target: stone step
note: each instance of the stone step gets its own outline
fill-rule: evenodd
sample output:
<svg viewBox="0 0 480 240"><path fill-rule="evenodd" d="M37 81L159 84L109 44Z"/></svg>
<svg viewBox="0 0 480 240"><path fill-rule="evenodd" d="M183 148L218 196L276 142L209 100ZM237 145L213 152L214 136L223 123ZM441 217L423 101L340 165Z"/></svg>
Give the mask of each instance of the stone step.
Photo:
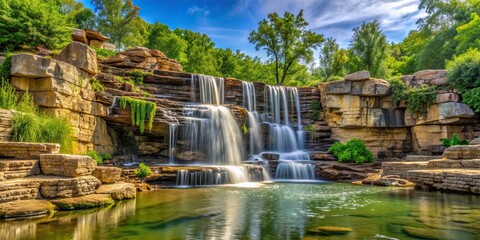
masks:
<svg viewBox="0 0 480 240"><path fill-rule="evenodd" d="M420 155L408 155L405 157L405 161L418 162L423 161L427 161L437 159L441 159L442 157L443 156L438 156Z"/></svg>
<svg viewBox="0 0 480 240"><path fill-rule="evenodd" d="M450 159L480 159L480 145L455 145L457 146L452 146L446 149L443 154L443 158Z"/></svg>
<svg viewBox="0 0 480 240"><path fill-rule="evenodd" d="M40 197L39 192L40 182L33 180L24 178L20 179L13 179L0 182L0 202L7 202L11 201L18 200L34 199Z"/></svg>
<svg viewBox="0 0 480 240"><path fill-rule="evenodd" d="M407 177L407 171L412 170L419 170L426 169L428 164L428 162L422 161L418 162L382 162L382 176L387 176L396 175L402 178L406 179Z"/></svg>
<svg viewBox="0 0 480 240"><path fill-rule="evenodd" d="M18 178L23 178L28 176L40 174L39 160L0 160L0 180ZM3 174L3 178L1 177Z"/></svg>
<svg viewBox="0 0 480 240"><path fill-rule="evenodd" d="M60 144L44 143L37 143L15 142L0 142L0 158L21 159L39 159L39 154L47 154L47 153L51 154L58 153L60 149Z"/></svg>
<svg viewBox="0 0 480 240"><path fill-rule="evenodd" d="M438 159L434 160L428 161L427 168L435 169L444 168L448 169L449 168L465 168L474 169L478 168L480 171L480 159L466 160L453 160L441 159Z"/></svg>
<svg viewBox="0 0 480 240"><path fill-rule="evenodd" d="M82 155L58 154L40 154L40 166L43 174L47 175L51 175L73 177L84 176L91 175L95 169L97 164L91 157Z"/></svg>
<svg viewBox="0 0 480 240"><path fill-rule="evenodd" d="M480 169L463 169L436 169L416 170L412 170L407 172L407 179L413 182L420 188L427 190L436 190L453 191L473 193L480 194Z"/></svg>

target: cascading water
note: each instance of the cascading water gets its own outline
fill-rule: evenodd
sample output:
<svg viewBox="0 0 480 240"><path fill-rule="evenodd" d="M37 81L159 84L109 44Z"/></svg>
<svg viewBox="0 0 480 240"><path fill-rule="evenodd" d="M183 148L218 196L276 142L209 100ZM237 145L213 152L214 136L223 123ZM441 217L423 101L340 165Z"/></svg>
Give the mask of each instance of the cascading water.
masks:
<svg viewBox="0 0 480 240"><path fill-rule="evenodd" d="M301 163L293 161L282 161L278 164L275 176L276 179L295 179L310 180L314 180L315 178L315 166L309 163Z"/></svg>
<svg viewBox="0 0 480 240"><path fill-rule="evenodd" d="M179 123L177 119L174 114L170 111L165 111L164 109L163 114L164 116L169 122L169 164L174 164L175 159L175 155L177 136L177 131Z"/></svg>
<svg viewBox="0 0 480 240"><path fill-rule="evenodd" d="M232 184L246 182L251 181L249 180L255 176L251 176L246 168L241 166L220 166L216 167L213 167L201 169L189 170L179 170L176 175L176 184L180 186L198 186L211 185L228 184Z"/></svg>
<svg viewBox="0 0 480 240"><path fill-rule="evenodd" d="M314 179L314 166L308 163L304 164L291 161L289 160L300 160L309 161L309 154L302 150L304 147L304 133L302 125L299 94L297 88L265 85L265 116L260 117L256 110L256 103L255 88L253 83L242 82L243 98L243 104L249 114L249 128L250 140L249 138L250 153L254 159L263 159L257 155L261 151L254 151L257 149L262 149L255 146L257 140L262 147L262 144L259 121L261 118L268 128L268 136L266 140L266 148L269 153L278 154L280 162L277 168L275 178L302 179ZM296 122L296 131L291 127L290 119L292 114ZM268 161L263 161L263 164L268 165ZM257 139L251 136L259 136Z"/></svg>
<svg viewBox="0 0 480 240"><path fill-rule="evenodd" d="M242 81L243 102L243 106L246 108L248 117L248 123L249 145L249 149L250 155L254 155L259 153L263 151L262 140L260 129L259 121L260 117L257 111L255 89L253 83L249 82Z"/></svg>

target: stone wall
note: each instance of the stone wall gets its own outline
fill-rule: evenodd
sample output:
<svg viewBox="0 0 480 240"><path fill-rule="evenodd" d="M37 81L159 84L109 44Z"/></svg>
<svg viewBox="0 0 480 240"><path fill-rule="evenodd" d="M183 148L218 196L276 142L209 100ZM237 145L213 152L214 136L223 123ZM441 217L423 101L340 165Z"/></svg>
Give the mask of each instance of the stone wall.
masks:
<svg viewBox="0 0 480 240"><path fill-rule="evenodd" d="M466 105L460 102L460 96L452 91L438 90L435 103L429 107L427 116L419 116L409 113L406 103L392 104L390 84L385 80L371 78L367 71L362 71L345 76L345 80L323 83L319 84L320 96L325 118L332 130L332 138L341 141L357 138L364 140L368 148L380 159L402 158L407 153L412 152L427 155L437 155L442 153L444 149L439 138L451 137L455 132L463 139L472 139L478 134L475 125L478 121L473 111ZM428 70L419 72L409 76L403 76L402 79L409 85L428 84L438 86L446 85L444 70Z"/></svg>
<svg viewBox="0 0 480 240"><path fill-rule="evenodd" d="M8 141L11 139L12 129L12 122L13 112L9 110L0 109L0 142Z"/></svg>

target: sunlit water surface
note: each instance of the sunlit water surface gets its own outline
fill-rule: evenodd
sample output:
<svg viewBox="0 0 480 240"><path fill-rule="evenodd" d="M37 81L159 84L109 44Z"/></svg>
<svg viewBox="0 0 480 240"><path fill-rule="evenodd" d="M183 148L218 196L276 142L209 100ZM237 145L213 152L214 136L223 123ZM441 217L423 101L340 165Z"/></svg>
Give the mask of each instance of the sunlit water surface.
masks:
<svg viewBox="0 0 480 240"><path fill-rule="evenodd" d="M357 186L349 184L335 183L302 184L294 183L270 183L200 188L166 189L153 192L139 193L136 200L125 201L106 209L57 213L53 216L36 219L0 222L0 239L6 239L160 239L418 239L427 234L434 239L480 239L480 196L437 193L375 187ZM342 236L313 236L308 234L306 230L319 226L334 226L351 228L352 232Z"/></svg>

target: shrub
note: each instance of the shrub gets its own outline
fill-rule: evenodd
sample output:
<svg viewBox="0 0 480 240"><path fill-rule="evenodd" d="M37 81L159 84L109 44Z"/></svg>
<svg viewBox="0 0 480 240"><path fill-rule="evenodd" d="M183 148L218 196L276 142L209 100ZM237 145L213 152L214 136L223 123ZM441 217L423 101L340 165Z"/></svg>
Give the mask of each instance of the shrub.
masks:
<svg viewBox="0 0 480 240"><path fill-rule="evenodd" d="M435 102L436 96L437 94L434 87L425 85L423 85L416 87L410 87L407 92L407 96L408 96L407 100L408 104L407 107L407 111L417 115L425 116L428 112L429 106Z"/></svg>
<svg viewBox="0 0 480 240"><path fill-rule="evenodd" d="M99 153L94 150L89 150L86 155L90 156L93 159L97 162L97 165L99 165L103 164L103 157Z"/></svg>
<svg viewBox="0 0 480 240"><path fill-rule="evenodd" d="M144 163L140 163L139 165L139 169L135 171L135 175L140 178L144 178L147 177L152 174L152 172L149 166L145 165Z"/></svg>
<svg viewBox="0 0 480 240"><path fill-rule="evenodd" d="M111 154L107 153L103 153L99 155L102 157L102 160L111 160L112 158Z"/></svg>
<svg viewBox="0 0 480 240"><path fill-rule="evenodd" d="M244 135L248 134L248 127L247 129L246 124L243 124L241 128L242 131Z"/></svg>
<svg viewBox="0 0 480 240"><path fill-rule="evenodd" d="M95 46L91 46L89 47L93 48L96 52L97 57L109 58L114 56L118 53L115 51L101 48L93 47Z"/></svg>
<svg viewBox="0 0 480 240"><path fill-rule="evenodd" d="M446 67L447 71L447 81L450 86L458 90L463 93L471 89L480 87L480 51L477 49L469 49L464 53L458 56L455 56L452 61L447 61Z"/></svg>
<svg viewBox="0 0 480 240"><path fill-rule="evenodd" d="M352 139L344 143L336 142L327 150L332 154L337 157L339 162L354 162L357 164L361 164L367 162L374 162L375 159L371 151L366 148L365 144L361 140L357 139Z"/></svg>
<svg viewBox="0 0 480 240"><path fill-rule="evenodd" d="M21 0L0 0L0 50L12 50L29 46L38 46L43 45L52 49L59 49L71 41L71 30L68 26L67 16L61 13L59 1L55 0L31 0L27 1Z"/></svg>
<svg viewBox="0 0 480 240"><path fill-rule="evenodd" d="M123 110L128 104L131 109L131 120L133 126L139 126L141 134L143 133L145 128L145 120L148 120L148 127L151 132L153 121L155 116L156 110L156 103L139 99L132 98L128 97L121 97L119 101L120 106Z"/></svg>
<svg viewBox="0 0 480 240"><path fill-rule="evenodd" d="M146 76L148 73L144 71L136 69L135 69L128 72L127 71L127 75L130 76L133 81L136 85L143 85L143 80L145 75Z"/></svg>
<svg viewBox="0 0 480 240"><path fill-rule="evenodd" d="M5 58L2 64L0 64L0 79L4 78L7 83L10 78L11 61L12 59L13 54L9 53L7 54L6 54Z"/></svg>
<svg viewBox="0 0 480 240"><path fill-rule="evenodd" d="M406 101L408 100L408 96L407 92L408 88L406 84L400 79L398 78L394 78L389 80L390 86L391 84L392 100L393 104L397 104L402 101Z"/></svg>
<svg viewBox="0 0 480 240"><path fill-rule="evenodd" d="M455 133L454 133L451 139L447 138L441 138L440 140L445 147L447 148L451 146L460 145L468 145L469 143L469 141L465 140L460 140L457 134Z"/></svg>
<svg viewBox="0 0 480 240"><path fill-rule="evenodd" d="M61 149L59 150L63 153L70 153L72 149L73 135L73 131L70 126L67 119L54 117L49 115L36 113L15 113L12 120L13 122L12 137L13 141L28 142L55 143L61 144Z"/></svg>
<svg viewBox="0 0 480 240"><path fill-rule="evenodd" d="M470 106L474 111L479 112L480 112L480 87L476 88L474 88L466 91L462 94L463 102L464 103Z"/></svg>
<svg viewBox="0 0 480 240"><path fill-rule="evenodd" d="M314 134L316 130L315 126L311 124L309 125L304 126L303 130L306 131L310 132L309 133L310 140L313 140L314 138Z"/></svg>

